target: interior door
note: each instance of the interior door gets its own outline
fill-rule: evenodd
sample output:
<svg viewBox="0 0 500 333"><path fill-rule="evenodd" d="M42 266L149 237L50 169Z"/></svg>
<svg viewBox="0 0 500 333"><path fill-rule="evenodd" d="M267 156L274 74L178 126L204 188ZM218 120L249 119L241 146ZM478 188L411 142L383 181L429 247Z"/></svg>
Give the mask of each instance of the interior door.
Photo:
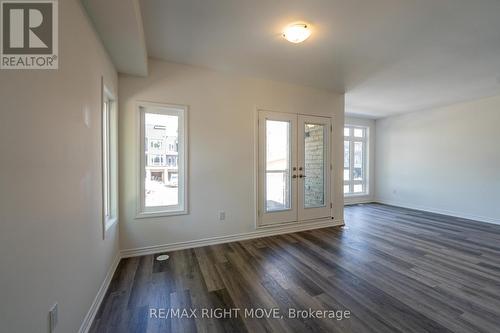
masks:
<svg viewBox="0 0 500 333"><path fill-rule="evenodd" d="M272 112L259 111L259 212L260 224L265 225L297 221L297 147L297 116L292 114Z"/></svg>
<svg viewBox="0 0 500 333"><path fill-rule="evenodd" d="M330 118L298 115L298 176L297 180L298 188L298 221L325 218L331 217L331 201L330 197L331 171L331 122Z"/></svg>
<svg viewBox="0 0 500 333"><path fill-rule="evenodd" d="M259 205L258 212L260 225L266 225L311 220L331 217L331 122L330 118L263 111L259 111L259 149L258 173Z"/></svg>

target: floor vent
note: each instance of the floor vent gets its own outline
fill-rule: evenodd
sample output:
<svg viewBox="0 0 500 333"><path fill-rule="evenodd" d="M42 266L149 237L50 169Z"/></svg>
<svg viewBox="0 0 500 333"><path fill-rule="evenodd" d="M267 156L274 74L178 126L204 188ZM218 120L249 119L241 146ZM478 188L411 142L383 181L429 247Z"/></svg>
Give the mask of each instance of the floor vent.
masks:
<svg viewBox="0 0 500 333"><path fill-rule="evenodd" d="M165 255L167 254L163 255L160 255L156 257L156 260L159 261L165 261L169 259L169 255Z"/></svg>

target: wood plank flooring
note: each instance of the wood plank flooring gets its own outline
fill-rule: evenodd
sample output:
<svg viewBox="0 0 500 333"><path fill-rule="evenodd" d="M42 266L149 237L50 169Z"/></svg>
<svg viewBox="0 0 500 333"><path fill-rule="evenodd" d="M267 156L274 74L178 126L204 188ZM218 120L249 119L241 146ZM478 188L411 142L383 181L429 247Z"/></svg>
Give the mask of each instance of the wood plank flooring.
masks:
<svg viewBox="0 0 500 333"><path fill-rule="evenodd" d="M500 226L423 212L375 204L346 207L346 228L328 228L252 240L171 252L169 261L159 262L152 255L125 259L121 261L104 300L94 321L91 332L363 332L500 332ZM308 313L301 318L289 318L289 309L350 311L349 319L311 318ZM195 309L197 317L167 319L155 317L151 311L160 309ZM240 314L217 319L212 316L202 317L202 309L224 309L228 310L239 307ZM245 314L244 309L277 309L283 317L257 318Z"/></svg>

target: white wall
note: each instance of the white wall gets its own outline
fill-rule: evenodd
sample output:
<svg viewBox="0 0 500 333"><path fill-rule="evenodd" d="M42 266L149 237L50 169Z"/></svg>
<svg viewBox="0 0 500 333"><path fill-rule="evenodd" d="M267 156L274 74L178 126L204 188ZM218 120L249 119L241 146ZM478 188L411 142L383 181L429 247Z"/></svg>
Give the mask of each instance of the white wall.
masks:
<svg viewBox="0 0 500 333"><path fill-rule="evenodd" d="M87 18L78 0L59 1L59 70L0 70L0 301L0 332L48 332L48 310L57 301L59 305L59 322L56 332L77 332L118 250L118 231L116 227L110 230L105 242L102 237L101 212L101 150L100 145L101 75L112 90L117 91L117 74ZM88 128L84 122L86 111L90 122Z"/></svg>
<svg viewBox="0 0 500 333"><path fill-rule="evenodd" d="M119 76L120 94L120 155L121 249L129 249L197 240L210 237L239 234L255 230L255 154L255 111L257 107L269 110L298 113L307 113L334 116L335 148L334 154L336 162L334 206L336 218L343 219L342 170L342 130L344 122L343 107L343 96L309 88L282 83L232 76L198 68L168 63L150 59L150 76L146 78ZM136 210L137 184L138 133L136 101L145 101L189 105L189 215L148 219L135 219ZM226 219L223 223L218 220L219 210L226 210Z"/></svg>
<svg viewBox="0 0 500 333"><path fill-rule="evenodd" d="M376 131L375 120L371 119L355 117L346 116L345 121L345 125L351 125L364 126L368 128L368 159L367 163L368 173L368 187L369 193L366 195L359 195L347 196L344 198L345 204L353 204L360 203L373 202L375 195L375 151Z"/></svg>
<svg viewBox="0 0 500 333"><path fill-rule="evenodd" d="M376 199L382 202L486 221L500 223L500 96L427 111L418 112L376 121L376 153Z"/></svg>

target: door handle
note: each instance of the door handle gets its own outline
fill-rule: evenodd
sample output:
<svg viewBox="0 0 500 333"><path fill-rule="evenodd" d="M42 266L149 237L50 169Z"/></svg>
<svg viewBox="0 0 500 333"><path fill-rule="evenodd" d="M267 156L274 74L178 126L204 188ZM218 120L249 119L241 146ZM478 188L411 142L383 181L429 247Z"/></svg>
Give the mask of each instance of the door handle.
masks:
<svg viewBox="0 0 500 333"><path fill-rule="evenodd" d="M292 177L293 179L297 178L297 175L293 175Z"/></svg>
<svg viewBox="0 0 500 333"><path fill-rule="evenodd" d="M299 178L306 178L306 176L301 174L300 173Z"/></svg>

